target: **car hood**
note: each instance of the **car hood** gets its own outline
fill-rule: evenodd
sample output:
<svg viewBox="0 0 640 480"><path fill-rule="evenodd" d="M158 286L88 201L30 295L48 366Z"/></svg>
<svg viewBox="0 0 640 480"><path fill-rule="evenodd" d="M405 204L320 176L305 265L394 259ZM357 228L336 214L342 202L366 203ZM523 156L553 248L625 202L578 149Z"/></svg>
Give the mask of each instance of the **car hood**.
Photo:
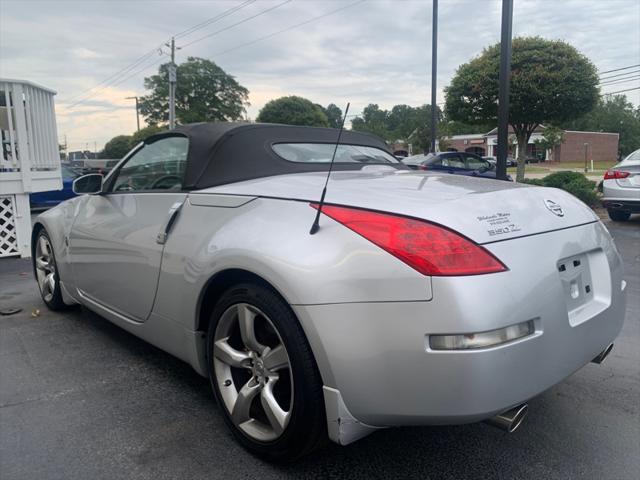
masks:
<svg viewBox="0 0 640 480"><path fill-rule="evenodd" d="M597 221L598 217L590 208L573 196L559 189L532 186L524 184L464 176L416 171L399 171L382 166L378 167L370 166L358 171L332 172L327 191L325 203L364 208L419 218L444 225L465 235L478 243L486 243L562 229ZM275 176L205 189L197 193L246 195L314 202L319 200L327 173L309 173ZM315 214L310 210L310 225Z"/></svg>

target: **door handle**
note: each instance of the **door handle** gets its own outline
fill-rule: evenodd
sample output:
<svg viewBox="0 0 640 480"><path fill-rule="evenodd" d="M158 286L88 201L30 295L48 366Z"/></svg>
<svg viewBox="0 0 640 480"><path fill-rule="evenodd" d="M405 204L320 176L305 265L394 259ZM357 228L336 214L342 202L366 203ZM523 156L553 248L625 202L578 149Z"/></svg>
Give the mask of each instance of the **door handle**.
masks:
<svg viewBox="0 0 640 480"><path fill-rule="evenodd" d="M166 240L174 222L178 214L184 203L184 199L183 201L174 203L168 211L166 219L164 224L161 228L157 236L156 241L157 243L162 245L165 244Z"/></svg>

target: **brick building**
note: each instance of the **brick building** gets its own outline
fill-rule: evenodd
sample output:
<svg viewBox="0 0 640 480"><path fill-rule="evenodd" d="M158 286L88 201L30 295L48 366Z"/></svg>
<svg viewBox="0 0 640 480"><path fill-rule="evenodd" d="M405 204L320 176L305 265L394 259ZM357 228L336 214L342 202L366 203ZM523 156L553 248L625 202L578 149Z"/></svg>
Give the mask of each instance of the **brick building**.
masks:
<svg viewBox="0 0 640 480"><path fill-rule="evenodd" d="M527 145L527 158L539 158L559 162L569 162L584 161L586 149L587 160L602 161L616 161L618 157L618 150L619 134L602 132L565 131L564 142L552 152L541 151L535 143L536 140L541 138L545 127L541 125L534 131ZM456 135L448 139L450 143L450 150L464 151L484 156L497 156L497 128L485 134L478 134ZM513 145L509 150L512 156L517 157L517 146ZM511 127L508 133L513 134Z"/></svg>

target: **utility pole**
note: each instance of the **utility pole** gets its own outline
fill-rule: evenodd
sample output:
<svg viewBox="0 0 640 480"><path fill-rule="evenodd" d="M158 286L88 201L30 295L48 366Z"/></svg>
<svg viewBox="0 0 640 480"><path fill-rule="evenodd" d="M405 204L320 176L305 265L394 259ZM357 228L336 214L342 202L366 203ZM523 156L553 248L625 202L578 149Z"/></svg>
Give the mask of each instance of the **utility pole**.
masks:
<svg viewBox="0 0 640 480"><path fill-rule="evenodd" d="M175 56L175 41L174 37L172 37L170 46L171 50L171 62L169 66L169 129L172 130L175 128L175 97L177 77L176 73Z"/></svg>
<svg viewBox="0 0 640 480"><path fill-rule="evenodd" d="M136 114L137 126L137 131L141 130L140 129L139 109L139 103L138 96L133 96L129 97L126 97L126 99L135 99Z"/></svg>
<svg viewBox="0 0 640 480"><path fill-rule="evenodd" d="M437 129L436 125L437 121L436 91L437 81L437 47L438 13L438 0L432 0L432 48L431 91L431 152L435 154L436 146L436 139Z"/></svg>
<svg viewBox="0 0 640 480"><path fill-rule="evenodd" d="M502 0L502 14L500 56L499 87L498 124L498 143L497 154L496 177L503 180L507 178L506 169L506 160L508 153L509 98L510 77L512 49L512 32L513 0Z"/></svg>

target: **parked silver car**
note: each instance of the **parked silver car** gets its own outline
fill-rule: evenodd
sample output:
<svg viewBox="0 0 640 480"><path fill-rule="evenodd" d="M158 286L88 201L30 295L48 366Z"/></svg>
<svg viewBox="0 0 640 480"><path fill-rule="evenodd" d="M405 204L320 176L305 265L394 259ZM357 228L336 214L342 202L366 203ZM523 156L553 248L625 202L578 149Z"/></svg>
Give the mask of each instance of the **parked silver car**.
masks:
<svg viewBox="0 0 640 480"><path fill-rule="evenodd" d="M603 184L603 206L606 208L611 219L617 221L627 221L632 213L640 213L640 149L630 154L622 161L605 173Z"/></svg>
<svg viewBox="0 0 640 480"><path fill-rule="evenodd" d="M337 130L273 125L220 123L186 126L151 137L131 151L105 178L90 174L75 180L75 191L82 194L38 216L33 232L34 268L44 302L53 310L78 302L127 330L191 364L196 371L209 378L227 424L242 446L271 460L294 459L314 449L327 437L344 446L380 428L405 425L460 424L488 420L509 432L517 428L526 412L526 402L590 362L604 360L621 328L625 310L625 288L620 257L609 234L593 212L569 193L554 189L470 177L409 170L389 153L382 139L346 130L337 149L325 204L318 204L336 143ZM320 228L314 235L309 230L319 210Z"/></svg>

